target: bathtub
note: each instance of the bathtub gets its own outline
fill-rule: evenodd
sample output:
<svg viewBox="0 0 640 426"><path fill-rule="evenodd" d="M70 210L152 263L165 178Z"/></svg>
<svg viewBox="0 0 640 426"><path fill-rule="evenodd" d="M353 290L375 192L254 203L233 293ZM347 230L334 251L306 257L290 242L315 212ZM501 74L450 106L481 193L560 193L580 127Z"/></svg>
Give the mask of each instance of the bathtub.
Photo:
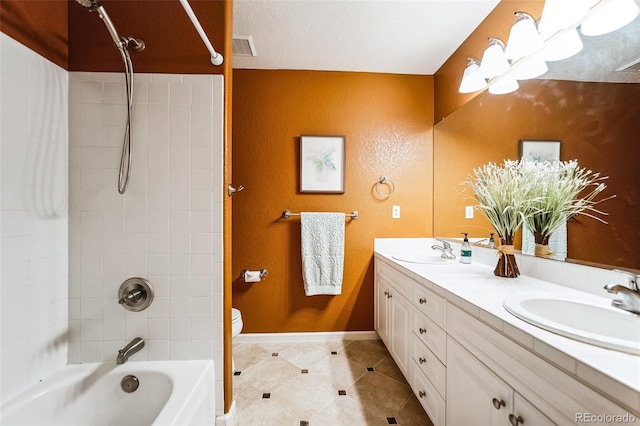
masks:
<svg viewBox="0 0 640 426"><path fill-rule="evenodd" d="M215 424L214 363L210 361L165 361L131 362L122 365L110 364L79 364L66 366L0 407L0 424L4 426L23 425L178 425L211 425ZM121 389L121 381L127 374L138 377L139 386L134 392L126 393Z"/></svg>

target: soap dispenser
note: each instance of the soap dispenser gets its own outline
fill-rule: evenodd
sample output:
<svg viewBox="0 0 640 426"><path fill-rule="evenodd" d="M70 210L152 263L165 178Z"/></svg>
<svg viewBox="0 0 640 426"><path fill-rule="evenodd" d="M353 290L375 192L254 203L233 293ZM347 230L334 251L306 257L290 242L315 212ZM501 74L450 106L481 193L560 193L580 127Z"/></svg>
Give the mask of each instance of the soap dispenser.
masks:
<svg viewBox="0 0 640 426"><path fill-rule="evenodd" d="M468 233L461 233L464 235L464 239L461 248L460 258L460 262L464 264L470 264L472 259L472 251L471 246L468 239Z"/></svg>

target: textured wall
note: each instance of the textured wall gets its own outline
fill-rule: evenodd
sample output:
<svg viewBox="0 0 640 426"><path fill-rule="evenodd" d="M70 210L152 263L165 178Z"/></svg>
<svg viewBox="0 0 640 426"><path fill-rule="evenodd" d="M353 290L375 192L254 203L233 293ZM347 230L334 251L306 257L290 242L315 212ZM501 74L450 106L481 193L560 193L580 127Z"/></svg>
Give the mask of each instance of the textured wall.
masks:
<svg viewBox="0 0 640 426"><path fill-rule="evenodd" d="M233 285L233 304L242 311L245 326L243 332L276 332L373 330L373 275L372 258L374 237L432 236L432 76L420 76L329 72L235 70L233 101L233 181L247 188L233 198L233 271L236 278L243 269L267 268L270 274L260 284L246 284L236 280ZM278 220L284 209L294 211L360 211L360 219L346 222L345 270L342 295L306 297L303 289L300 254L300 219ZM299 194L299 138L300 134L346 135L346 192L342 194ZM395 183L396 191L389 199L381 200L374 195L373 185L383 174ZM391 205L401 205L401 219L391 219Z"/></svg>
<svg viewBox="0 0 640 426"><path fill-rule="evenodd" d="M0 78L1 82L0 147L1 170L0 187L0 271L0 319L1 397L2 403L65 365L67 358L68 210L68 119L68 72L5 35L0 33Z"/></svg>
<svg viewBox="0 0 640 426"><path fill-rule="evenodd" d="M496 96L485 92L436 125L434 156L436 181L434 196L434 233L441 236L458 236L461 231L469 232L471 237L487 237L491 227L479 213L474 220L464 220L464 205L473 205L476 201L464 198L460 184L473 169L490 161L499 163L504 159L518 159L519 139L561 140L561 160L577 159L580 165L610 177L606 182L608 186L603 196L616 195L615 199L604 202L600 206L607 214L608 226L587 217L579 217L568 222L568 257L579 260L640 269L640 204L640 177L637 172L637 160L640 156L637 136L640 132L638 117L637 100L640 95L640 84L583 83L547 80L521 82L521 88L509 96Z"/></svg>

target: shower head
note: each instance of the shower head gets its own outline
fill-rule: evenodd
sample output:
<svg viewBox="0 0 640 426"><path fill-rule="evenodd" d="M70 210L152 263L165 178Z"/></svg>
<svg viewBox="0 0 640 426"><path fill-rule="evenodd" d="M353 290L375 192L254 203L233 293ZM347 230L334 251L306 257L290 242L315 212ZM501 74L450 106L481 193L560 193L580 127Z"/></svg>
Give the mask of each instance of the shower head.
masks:
<svg viewBox="0 0 640 426"><path fill-rule="evenodd" d="M97 9L97 8L101 6L101 4L99 0L77 0L75 1L84 7L87 8L91 11L93 11Z"/></svg>

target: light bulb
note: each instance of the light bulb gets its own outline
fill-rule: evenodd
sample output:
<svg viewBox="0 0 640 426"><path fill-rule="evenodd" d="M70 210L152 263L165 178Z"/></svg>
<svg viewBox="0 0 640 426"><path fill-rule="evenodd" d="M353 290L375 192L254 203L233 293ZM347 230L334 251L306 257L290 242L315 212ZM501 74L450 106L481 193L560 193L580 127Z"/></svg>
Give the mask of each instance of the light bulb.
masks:
<svg viewBox="0 0 640 426"><path fill-rule="evenodd" d="M484 52L480 66L480 73L484 78L489 79L496 77L496 76L505 72L509 69L510 65L504 52L504 44L501 40L494 38L489 38L489 44Z"/></svg>
<svg viewBox="0 0 640 426"><path fill-rule="evenodd" d="M551 41L547 42L543 52L543 58L547 61L556 61L565 59L575 55L581 51L583 47L583 43L576 29L571 29L556 37Z"/></svg>
<svg viewBox="0 0 640 426"><path fill-rule="evenodd" d="M466 68L465 68L459 90L460 93L470 93L484 89L486 86L486 81L481 75L479 71L480 66L478 61L474 59L469 58Z"/></svg>
<svg viewBox="0 0 640 426"><path fill-rule="evenodd" d="M640 12L640 9L634 0L603 0L602 4L597 5L591 15L584 20L581 25L581 33L587 36L593 36L602 35L616 30L621 28L635 19Z"/></svg>
<svg viewBox="0 0 640 426"><path fill-rule="evenodd" d="M515 61L536 51L542 47L543 41L539 33L534 19L531 15L521 12L516 12L517 19L511 29L505 52L506 57L511 60Z"/></svg>

